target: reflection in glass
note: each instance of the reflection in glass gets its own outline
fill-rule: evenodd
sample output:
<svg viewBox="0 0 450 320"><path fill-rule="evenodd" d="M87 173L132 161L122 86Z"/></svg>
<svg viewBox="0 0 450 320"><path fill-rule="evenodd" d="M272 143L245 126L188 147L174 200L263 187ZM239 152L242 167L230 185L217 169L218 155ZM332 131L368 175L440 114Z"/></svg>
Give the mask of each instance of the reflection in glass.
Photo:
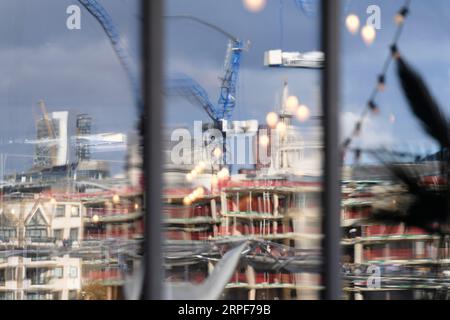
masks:
<svg viewBox="0 0 450 320"><path fill-rule="evenodd" d="M321 291L320 263L321 221L321 167L322 149L320 120L320 78L323 56L318 50L318 12L307 17L296 2L284 2L284 10L277 2L266 2L257 10L246 1L214 2L214 7L207 1L183 1L171 0L166 7L165 113L164 132L165 143L164 190L163 195L165 248L164 252L165 284L176 298L184 288L188 299L204 297L226 299L318 299ZM211 289L210 282L221 289L217 292ZM238 258L234 264L229 263L236 253ZM225 16L233 16L233 24L228 20ZM235 252L243 242L244 248Z"/></svg>
<svg viewBox="0 0 450 320"><path fill-rule="evenodd" d="M0 148L0 299L33 300L64 299L124 299L123 289L125 277L133 272L140 264L140 247L143 236L142 199L142 176L139 132L137 128L139 113L134 83L130 84L130 73L138 79L139 35L139 1L56 1L44 0L36 2L12 1L1 2L1 28L0 63L2 70L0 94L1 111ZM80 9L80 24L72 23L75 16L74 6ZM106 17L107 28L99 23L101 17ZM128 68L122 68L126 51ZM118 46L124 51L117 55Z"/></svg>

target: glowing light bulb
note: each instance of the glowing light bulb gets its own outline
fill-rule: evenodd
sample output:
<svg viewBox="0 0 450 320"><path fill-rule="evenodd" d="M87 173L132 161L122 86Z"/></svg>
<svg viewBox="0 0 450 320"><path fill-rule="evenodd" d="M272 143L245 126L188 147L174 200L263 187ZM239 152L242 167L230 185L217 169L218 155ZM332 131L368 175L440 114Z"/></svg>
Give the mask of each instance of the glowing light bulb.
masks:
<svg viewBox="0 0 450 320"><path fill-rule="evenodd" d="M116 195L113 195L112 200L114 204L116 204L120 202L120 198L118 194L114 194Z"/></svg>
<svg viewBox="0 0 450 320"><path fill-rule="evenodd" d="M229 176L229 172L228 168L224 167L225 168L221 168L223 169L221 170L225 176L226 177L227 177Z"/></svg>
<svg viewBox="0 0 450 320"><path fill-rule="evenodd" d="M56 204L56 199L55 198L51 198L50 201L50 202L52 205Z"/></svg>
<svg viewBox="0 0 450 320"><path fill-rule="evenodd" d="M261 137L260 135L259 142L261 146L266 146L268 145L270 141L269 142L269 137L266 135L262 135Z"/></svg>
<svg viewBox="0 0 450 320"><path fill-rule="evenodd" d="M298 120L302 122L307 120L309 118L310 114L310 112L307 106L303 105L300 105L297 111L297 116Z"/></svg>
<svg viewBox="0 0 450 320"><path fill-rule="evenodd" d="M193 171L197 172L195 173L197 174L201 174L203 172L203 168L199 167L201 166L196 166Z"/></svg>
<svg viewBox="0 0 450 320"><path fill-rule="evenodd" d="M139 209L139 204L137 203L134 204L134 209L137 210Z"/></svg>
<svg viewBox="0 0 450 320"><path fill-rule="evenodd" d="M400 14L396 14L394 19L396 24L399 25L403 23L405 18L404 16Z"/></svg>
<svg viewBox="0 0 450 320"><path fill-rule="evenodd" d="M351 15L348 15L345 22L347 28L350 33L355 34L358 32L360 25L360 21L357 15L353 14L349 14Z"/></svg>
<svg viewBox="0 0 450 320"><path fill-rule="evenodd" d="M269 127L274 128L275 128L278 122L279 117L278 116L275 112L269 112L266 117L266 121Z"/></svg>
<svg viewBox="0 0 450 320"><path fill-rule="evenodd" d="M202 170L206 168L206 163L204 161L200 161L198 165Z"/></svg>
<svg viewBox="0 0 450 320"><path fill-rule="evenodd" d="M193 180L193 177L191 173L187 173L189 174L186 174L186 179L189 183L190 182Z"/></svg>
<svg viewBox="0 0 450 320"><path fill-rule="evenodd" d="M279 122L276 127L277 132L281 135L284 136L286 134L287 128L286 124L282 122Z"/></svg>
<svg viewBox="0 0 450 320"><path fill-rule="evenodd" d="M183 203L183 204L187 206L191 204L192 202L190 198L189 197L189 196L185 197L184 196Z"/></svg>
<svg viewBox="0 0 450 320"><path fill-rule="evenodd" d="M223 168L219 171L217 175L219 179L226 179L229 175L229 171L228 169L224 167L225 168Z"/></svg>
<svg viewBox="0 0 450 320"><path fill-rule="evenodd" d="M98 215L94 215L92 218L92 221L95 223L99 222L99 216Z"/></svg>
<svg viewBox="0 0 450 320"><path fill-rule="evenodd" d="M199 198L203 197L205 192L203 188L201 187L199 187L195 189L193 193L193 195L197 198Z"/></svg>
<svg viewBox="0 0 450 320"><path fill-rule="evenodd" d="M376 37L376 31L374 27L370 25L366 25L362 28L361 33L362 38L366 45L371 45L374 41Z"/></svg>
<svg viewBox="0 0 450 320"><path fill-rule="evenodd" d="M249 11L252 12L258 12L262 10L263 10L266 5L266 0L243 0L244 7Z"/></svg>
<svg viewBox="0 0 450 320"><path fill-rule="evenodd" d="M299 101L297 97L295 96L289 96L286 101L286 106L289 112L290 111L292 113L296 112L296 110L299 104Z"/></svg>
<svg viewBox="0 0 450 320"><path fill-rule="evenodd" d="M406 16L407 16L409 11L407 7L403 7L396 15L394 19L397 25L403 24Z"/></svg>
<svg viewBox="0 0 450 320"><path fill-rule="evenodd" d="M222 154L222 150L220 148L216 147L213 151L213 156L216 158L220 158Z"/></svg>

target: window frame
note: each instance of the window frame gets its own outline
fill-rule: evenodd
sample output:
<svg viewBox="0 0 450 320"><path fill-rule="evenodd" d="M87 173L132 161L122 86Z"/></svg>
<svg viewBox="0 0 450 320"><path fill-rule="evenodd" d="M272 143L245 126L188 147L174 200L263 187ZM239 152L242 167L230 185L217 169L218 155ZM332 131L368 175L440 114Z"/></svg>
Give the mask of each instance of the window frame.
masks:
<svg viewBox="0 0 450 320"><path fill-rule="evenodd" d="M55 218L59 218L67 216L66 215L66 205L62 204L57 204L55 207ZM63 207L62 214L57 213L59 212L58 208L59 210L62 206L62 209Z"/></svg>

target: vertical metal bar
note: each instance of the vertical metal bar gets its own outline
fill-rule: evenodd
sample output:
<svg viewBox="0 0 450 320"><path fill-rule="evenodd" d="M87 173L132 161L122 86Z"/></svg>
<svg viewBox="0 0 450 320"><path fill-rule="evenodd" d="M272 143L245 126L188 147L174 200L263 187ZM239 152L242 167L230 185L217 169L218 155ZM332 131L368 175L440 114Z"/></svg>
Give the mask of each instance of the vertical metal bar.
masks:
<svg viewBox="0 0 450 320"><path fill-rule="evenodd" d="M162 101L163 49L163 24L162 20L163 6L163 0L141 0L141 5L143 18L142 23L142 61L143 87L142 91L144 110L141 126L143 133L144 174L145 186L144 196L145 200L145 228L144 261L145 272L143 288L143 299L162 299L162 281L163 277L162 260L162 236L161 191L162 179L161 174L162 163L161 158L162 152L161 135L162 113Z"/></svg>
<svg viewBox="0 0 450 320"><path fill-rule="evenodd" d="M321 20L322 46L325 56L325 61L323 73L322 90L324 142L324 158L323 199L322 232L324 236L322 244L323 252L323 283L325 287L322 298L329 300L341 299L340 260L341 251L340 244L341 237L340 222L340 177L341 163L339 145L339 57L340 14L341 0L322 0L321 5L322 9Z"/></svg>

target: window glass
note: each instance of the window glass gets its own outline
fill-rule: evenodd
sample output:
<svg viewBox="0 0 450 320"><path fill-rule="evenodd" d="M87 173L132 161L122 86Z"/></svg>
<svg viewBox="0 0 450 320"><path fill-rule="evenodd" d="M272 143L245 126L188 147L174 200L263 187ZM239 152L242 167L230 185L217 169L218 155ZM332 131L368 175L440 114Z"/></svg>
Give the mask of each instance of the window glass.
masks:
<svg viewBox="0 0 450 320"><path fill-rule="evenodd" d="M450 109L448 104L450 79L448 70L450 37L446 29L449 20L450 3L444 0L422 1L344 1L341 20L342 50L341 59L342 101L341 128L344 158L342 176L342 244L344 277L343 297L347 299L367 300L390 299L449 299L444 283L448 277L449 239L445 235L448 231L448 171L448 137L448 116ZM435 133L442 129L442 135Z"/></svg>
<svg viewBox="0 0 450 320"><path fill-rule="evenodd" d="M54 230L53 231L53 237L57 240L62 240L63 238L64 229L56 229Z"/></svg>
<svg viewBox="0 0 450 320"><path fill-rule="evenodd" d="M78 239L79 233L79 229L77 228L71 228L70 231L70 240L77 241Z"/></svg>
<svg viewBox="0 0 450 320"><path fill-rule="evenodd" d="M140 93L140 25L142 18L139 0L92 0L58 1L50 0L28 1L3 0L0 4L0 68L2 72L0 79L0 243L1 270L22 264L16 278L10 281L11 292L0 292L0 299L126 299L123 287L125 277L135 272L141 261L143 233L141 126L140 121L143 110ZM118 264L128 266L119 269Z"/></svg>
<svg viewBox="0 0 450 320"><path fill-rule="evenodd" d="M164 81L165 89L163 135L164 153L163 188L165 252L165 285L170 287L185 283L204 284L212 281L214 273L221 272L224 278L214 284L222 289L219 297L208 291L196 294L203 297L227 299L319 299L321 291L320 271L322 151L321 108L321 69L324 57L320 49L320 18L318 2L307 9L297 1L251 1L165 0L165 40ZM217 261L226 260L227 251L239 257L239 263L228 266L226 271L216 271ZM183 297L182 289L174 292L172 298ZM193 293L186 291L184 297L191 300ZM241 240L248 240L248 245L240 247Z"/></svg>
<svg viewBox="0 0 450 320"><path fill-rule="evenodd" d="M65 215L65 205L57 205L56 207L55 216L58 217L64 217Z"/></svg>
<svg viewBox="0 0 450 320"><path fill-rule="evenodd" d="M80 215L80 210L79 206L72 206L71 209L71 217L79 217Z"/></svg>
<svg viewBox="0 0 450 320"><path fill-rule="evenodd" d="M62 267L56 267L54 270L54 276L57 278L63 278L64 270L64 268Z"/></svg>

